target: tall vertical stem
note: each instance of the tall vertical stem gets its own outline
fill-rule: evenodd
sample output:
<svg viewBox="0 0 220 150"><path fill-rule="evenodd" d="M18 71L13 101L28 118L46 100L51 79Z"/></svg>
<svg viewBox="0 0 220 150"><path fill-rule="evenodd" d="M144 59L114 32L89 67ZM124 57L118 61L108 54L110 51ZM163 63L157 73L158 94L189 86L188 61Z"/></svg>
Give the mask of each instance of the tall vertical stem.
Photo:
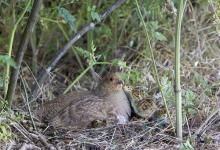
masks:
<svg viewBox="0 0 220 150"><path fill-rule="evenodd" d="M175 90L176 108L176 127L177 137L178 137L181 142L182 140L182 104L181 93L180 76L180 57L181 41L180 43L181 35L181 26L184 10L184 2L183 0L179 0L178 7L178 12L176 22L176 27L175 44Z"/></svg>

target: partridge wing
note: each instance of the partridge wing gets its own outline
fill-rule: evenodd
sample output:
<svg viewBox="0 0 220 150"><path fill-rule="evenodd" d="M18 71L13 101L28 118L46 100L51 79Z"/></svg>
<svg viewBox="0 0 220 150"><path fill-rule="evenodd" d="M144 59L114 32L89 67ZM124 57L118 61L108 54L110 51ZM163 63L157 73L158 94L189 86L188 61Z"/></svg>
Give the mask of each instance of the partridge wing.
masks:
<svg viewBox="0 0 220 150"><path fill-rule="evenodd" d="M100 120L104 120L102 121L108 120L108 112L111 106L110 105L106 105L106 101L96 96L92 95L78 102L74 103L73 103L61 111L59 113L52 121L54 126L59 126L77 128L86 128L91 125L93 121Z"/></svg>
<svg viewBox="0 0 220 150"><path fill-rule="evenodd" d="M91 93L87 91L84 91L80 92L72 92L66 95L62 95L57 98L54 100L48 102L44 104L41 111L43 112L42 117L42 119L46 122L50 121L52 119L57 116L60 112L70 105L79 101L83 100L86 96L91 94Z"/></svg>

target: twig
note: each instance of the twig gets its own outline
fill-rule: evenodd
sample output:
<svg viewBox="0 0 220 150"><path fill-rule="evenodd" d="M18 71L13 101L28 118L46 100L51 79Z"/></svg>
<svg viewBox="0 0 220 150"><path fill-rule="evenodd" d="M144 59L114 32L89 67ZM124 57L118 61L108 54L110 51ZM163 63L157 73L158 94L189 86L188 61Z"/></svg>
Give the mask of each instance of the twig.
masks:
<svg viewBox="0 0 220 150"><path fill-rule="evenodd" d="M112 135L111 142L110 140L110 144L111 146L114 139L114 137L117 129L116 126Z"/></svg>
<svg viewBox="0 0 220 150"><path fill-rule="evenodd" d="M20 76L21 80L22 84L23 84L24 90L25 95L22 94L23 99L27 100L26 101L27 106L28 108L29 116L30 116L33 128L36 130L36 126L33 118L32 111L29 104L28 96L26 88L26 85L23 78L21 77Z"/></svg>
<svg viewBox="0 0 220 150"><path fill-rule="evenodd" d="M220 109L218 109L214 111L205 121L196 131L194 135L197 136L201 135L203 133L201 132L205 132L204 131L211 123L215 118L217 114L218 116L220 112Z"/></svg>
<svg viewBox="0 0 220 150"><path fill-rule="evenodd" d="M42 149L32 144L29 144L23 143L22 147L19 148L19 150L23 150L32 149L38 150Z"/></svg>
<svg viewBox="0 0 220 150"><path fill-rule="evenodd" d="M17 83L18 76L21 65L25 51L26 50L30 35L33 30L35 24L37 20L37 16L39 13L40 8L42 0L35 0L33 6L30 16L28 20L27 25L23 33L23 35L19 45L15 60L17 65L17 67L16 68L12 68L12 72L10 77L10 81L8 91L6 96L6 100L8 101L10 107L11 107L12 101L13 95L14 97L15 90Z"/></svg>
<svg viewBox="0 0 220 150"><path fill-rule="evenodd" d="M10 124L24 137L24 138L30 142L34 141L33 140L29 135L29 132L22 126L18 123L14 122Z"/></svg>
<svg viewBox="0 0 220 150"><path fill-rule="evenodd" d="M36 43L34 41L33 36L31 36L29 44L32 51L32 66L31 67L34 75L36 76L37 74L37 58L39 50L39 49L36 48ZM35 32L34 31L34 36L36 36Z"/></svg>
<svg viewBox="0 0 220 150"><path fill-rule="evenodd" d="M48 143L48 142L45 136L39 133L38 134L38 138L44 146L45 146L49 149L51 150L55 150L56 149L52 144Z"/></svg>
<svg viewBox="0 0 220 150"><path fill-rule="evenodd" d="M57 52L48 65L48 66L46 69L42 68L39 72L37 79L38 79L38 84L35 84L32 89L32 98L36 97L36 95L40 86L44 83L48 76L48 74L57 64L62 57L66 54L73 44L81 38L84 34L93 29L94 29L95 25L99 23L100 22L93 22L89 23L83 27L82 27L80 31L79 31L74 35L64 47L57 51ZM122 4L127 0L118 0L108 8L107 8L105 12L100 15L100 20L102 21L111 13Z"/></svg>

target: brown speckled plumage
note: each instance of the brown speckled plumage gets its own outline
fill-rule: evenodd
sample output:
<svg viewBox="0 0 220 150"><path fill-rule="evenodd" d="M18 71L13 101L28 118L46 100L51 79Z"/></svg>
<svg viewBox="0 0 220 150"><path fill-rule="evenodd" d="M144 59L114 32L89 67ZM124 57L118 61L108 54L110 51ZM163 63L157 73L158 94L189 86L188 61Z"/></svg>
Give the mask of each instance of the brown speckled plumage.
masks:
<svg viewBox="0 0 220 150"><path fill-rule="evenodd" d="M122 83L116 74L110 74L105 77L100 83L96 89L92 91L72 92L64 96L63 95L59 97L52 101L50 101L45 104L40 108L35 111L35 113L42 121L47 122L52 125L56 127L84 128L89 127L93 121L99 120L108 122L121 123L126 123L131 115L131 110L129 102L122 88Z"/></svg>

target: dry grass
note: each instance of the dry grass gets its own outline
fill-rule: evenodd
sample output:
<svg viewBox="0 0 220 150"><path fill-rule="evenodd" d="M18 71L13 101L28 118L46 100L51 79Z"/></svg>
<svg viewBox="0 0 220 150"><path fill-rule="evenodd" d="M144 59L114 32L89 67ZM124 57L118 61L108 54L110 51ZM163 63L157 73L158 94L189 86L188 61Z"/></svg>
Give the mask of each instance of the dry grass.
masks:
<svg viewBox="0 0 220 150"><path fill-rule="evenodd" d="M217 24L214 24L212 18L203 8L197 9L188 5L186 13L187 19L184 21L182 33L181 74L181 84L184 91L191 90L194 97L190 101L190 105L188 105L189 101L189 97L184 96L184 140L189 139L195 149L218 149L220 144L220 134L219 130L220 126L219 121L220 121L219 102L220 91L219 87L220 79L220 39L217 30ZM21 122L10 121L10 126L13 130L14 136L13 140L4 143L0 143L0 147L11 149L24 149L29 147L31 149L126 149L130 150L135 149L179 149L178 142L165 117L161 120L157 118L151 122L145 120L137 119L124 126L116 125L100 128L77 131L73 131L46 129L46 125L37 124L37 131L34 131L28 117ZM131 56L136 60L129 58L128 63L132 69L140 70L141 76L141 85L144 91L148 90L147 94L153 97L158 96L158 90L153 79L151 68L152 62L144 58L141 49L135 54ZM174 79L173 74L173 59L174 57L172 41L162 42L154 43L154 47L158 72L160 77L167 77L172 84ZM42 90L43 96L40 98L44 100L52 99L53 95L51 91L57 91L60 95L60 89L66 86L62 84L70 79L63 74L63 68L59 66L54 76L56 81L49 86L44 86ZM174 100L169 97L168 100L171 105L169 105L170 111L173 112ZM169 35L173 34L174 28L168 29L161 29ZM88 83L79 82L78 88ZM34 79L25 79L30 84ZM24 73L26 77L32 76L28 73ZM23 102L24 97L19 97ZM171 118L175 118L174 112ZM139 42L144 44L144 41Z"/></svg>

